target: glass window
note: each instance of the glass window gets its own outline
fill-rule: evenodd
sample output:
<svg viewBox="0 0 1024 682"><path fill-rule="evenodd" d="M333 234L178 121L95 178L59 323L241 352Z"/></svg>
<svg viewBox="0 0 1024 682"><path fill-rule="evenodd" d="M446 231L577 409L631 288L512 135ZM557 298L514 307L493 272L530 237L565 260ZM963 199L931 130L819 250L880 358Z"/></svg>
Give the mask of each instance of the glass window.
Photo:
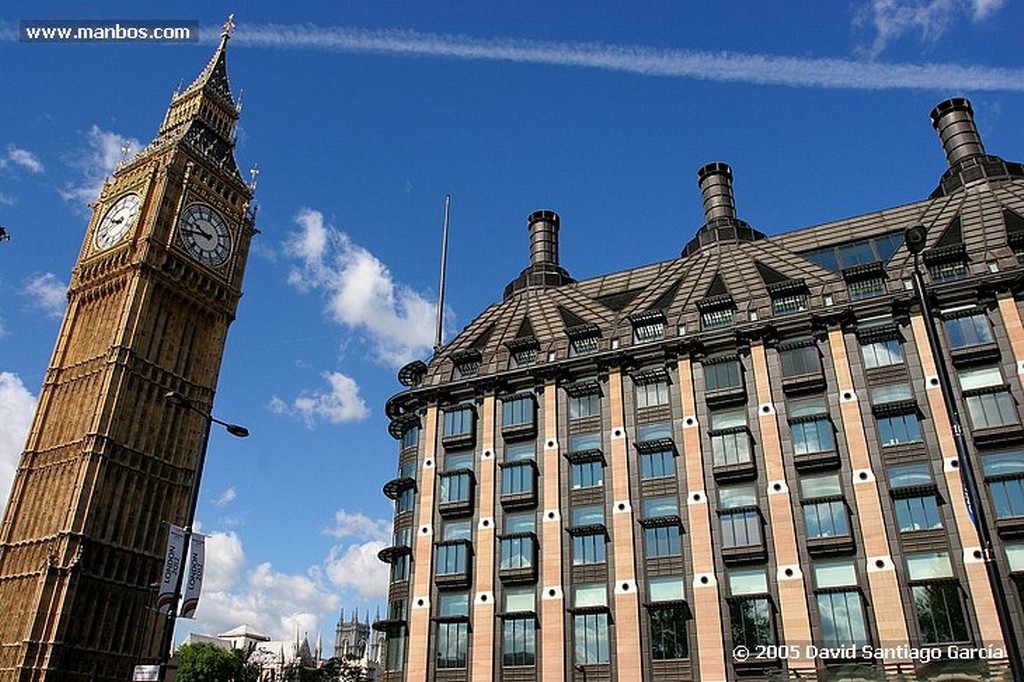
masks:
<svg viewBox="0 0 1024 682"><path fill-rule="evenodd" d="M932 644L967 641L969 637L960 588L956 582L948 581L912 586L911 591L923 643Z"/></svg>
<svg viewBox="0 0 1024 682"><path fill-rule="evenodd" d="M701 327L705 330L717 329L729 326L733 324L734 316L734 308L723 308L721 309L704 311L701 315Z"/></svg>
<svg viewBox="0 0 1024 682"><path fill-rule="evenodd" d="M649 598L651 602L685 600L683 579L680 577L665 577L663 578L651 578L648 580Z"/></svg>
<svg viewBox="0 0 1024 682"><path fill-rule="evenodd" d="M821 357L816 345L807 345L794 348L787 348L780 351L780 358L783 378L814 374L822 373Z"/></svg>
<svg viewBox="0 0 1024 682"><path fill-rule="evenodd" d="M508 570L527 569L533 567L536 550L536 543L532 534L523 536L505 537L500 538L500 557L499 570ZM510 532L506 527L506 532Z"/></svg>
<svg viewBox="0 0 1024 682"><path fill-rule="evenodd" d="M396 503L396 511L399 513L410 511L414 508L415 496L415 488L409 488L402 491Z"/></svg>
<svg viewBox="0 0 1024 682"><path fill-rule="evenodd" d="M451 437L469 435L473 433L474 418L474 413L471 407L449 409L444 412L443 425L443 437Z"/></svg>
<svg viewBox="0 0 1024 682"><path fill-rule="evenodd" d="M825 396L820 395L791 400L787 402L787 409L789 418L804 418L816 416L828 416L828 410Z"/></svg>
<svg viewBox="0 0 1024 682"><path fill-rule="evenodd" d="M906 559L908 577L911 581L952 578L954 574L948 552L925 552L921 553L907 554Z"/></svg>
<svg viewBox="0 0 1024 682"><path fill-rule="evenodd" d="M1002 374L997 366L961 372L959 378L961 388L964 392L964 398L972 425L976 429L989 428L1017 424L1019 420L1015 402L1003 380Z"/></svg>
<svg viewBox="0 0 1024 682"><path fill-rule="evenodd" d="M1005 547L1009 569L1014 573L1024 572L1024 544L1011 545L1007 544Z"/></svg>
<svg viewBox="0 0 1024 682"><path fill-rule="evenodd" d="M816 587L820 589L853 586L857 585L856 571L852 561L838 561L836 562L824 562L815 564L813 568Z"/></svg>
<svg viewBox="0 0 1024 682"><path fill-rule="evenodd" d="M842 499L804 504L803 509L808 539L834 537L844 537L849 535L849 514L845 504Z"/></svg>
<svg viewBox="0 0 1024 682"><path fill-rule="evenodd" d="M667 405L669 401L669 390L667 381L654 381L650 383L638 384L636 388L637 408L643 408L661 405Z"/></svg>
<svg viewBox="0 0 1024 682"><path fill-rule="evenodd" d="M502 403L502 426L505 428L510 428L534 425L535 414L535 404L532 396L517 396L504 399Z"/></svg>
<svg viewBox="0 0 1024 682"><path fill-rule="evenodd" d="M871 391L871 401L873 405L880 405L909 400L913 400L913 393L910 385L906 383L892 384L875 387Z"/></svg>
<svg viewBox="0 0 1024 682"><path fill-rule="evenodd" d="M742 372L740 363L737 359L721 362L704 365L705 386L707 391L717 391L737 388L742 386Z"/></svg>
<svg viewBox="0 0 1024 682"><path fill-rule="evenodd" d="M574 633L574 662L580 664L608 663L610 659L608 635L608 613L589 613L587 614L578 614L573 617Z"/></svg>
<svg viewBox="0 0 1024 682"><path fill-rule="evenodd" d="M472 536L471 525L469 521L453 521L443 524L443 540L471 539Z"/></svg>
<svg viewBox="0 0 1024 682"><path fill-rule="evenodd" d="M759 646L772 646L776 641L772 607L768 597L745 597L731 599L729 603L730 617L730 628L733 642L733 646L745 646L749 649L754 649Z"/></svg>
<svg viewBox="0 0 1024 682"><path fill-rule="evenodd" d="M675 457L674 453L669 447L655 451L645 451L640 454L640 459L641 479L646 480L665 477L670 477L675 475L674 461Z"/></svg>
<svg viewBox="0 0 1024 682"><path fill-rule="evenodd" d="M399 547L403 546L412 547L412 528L407 526L398 528L394 531L394 546Z"/></svg>
<svg viewBox="0 0 1024 682"><path fill-rule="evenodd" d="M651 630L651 652L653 660L675 660L689 658L687 630L687 611L682 608L655 608L650 610Z"/></svg>
<svg viewBox="0 0 1024 682"><path fill-rule="evenodd" d="M746 430L747 422L747 415L745 406L734 409L714 412L710 415L712 455L715 466L721 466L745 463L751 461L751 442L749 434ZM715 433L719 431L725 431L725 433Z"/></svg>
<svg viewBox="0 0 1024 682"><path fill-rule="evenodd" d="M407 580L409 576L410 560L410 556L407 554L396 556L393 562L391 580L395 582Z"/></svg>
<svg viewBox="0 0 1024 682"><path fill-rule="evenodd" d="M932 477L929 463L924 463L913 464L890 467L888 471L889 487L895 489L926 485L932 483Z"/></svg>
<svg viewBox="0 0 1024 682"><path fill-rule="evenodd" d="M471 453L449 454L444 459L444 471L448 472L465 469L473 469L474 465L474 454L470 452Z"/></svg>
<svg viewBox="0 0 1024 682"><path fill-rule="evenodd" d="M777 316L806 310L808 307L808 293L800 291L780 295L772 297L772 314Z"/></svg>
<svg viewBox="0 0 1024 682"><path fill-rule="evenodd" d="M768 593L768 587L767 574L764 569L751 569L747 570L735 570L728 573L729 586L731 595L736 596L754 594L764 594Z"/></svg>
<svg viewBox="0 0 1024 682"><path fill-rule="evenodd" d="M877 418L880 441L883 446L890 446L921 441L920 425L916 414L910 413Z"/></svg>
<svg viewBox="0 0 1024 682"><path fill-rule="evenodd" d="M465 574L467 570L467 554L468 548L466 544L459 543L457 544L446 544L437 546L435 574L439 576L444 575L454 575Z"/></svg>
<svg viewBox="0 0 1024 682"><path fill-rule="evenodd" d="M824 416L818 419L798 422L790 424L792 434L794 455L804 455L822 452L827 452L835 450L833 427L829 418Z"/></svg>
<svg viewBox="0 0 1024 682"><path fill-rule="evenodd" d="M638 425L636 429L638 441L646 441L667 438L671 438L672 433L670 424L666 422L653 423Z"/></svg>
<svg viewBox="0 0 1024 682"><path fill-rule="evenodd" d="M437 627L436 662L437 669L448 669L465 668L467 664L468 640L468 622L438 622Z"/></svg>
<svg viewBox="0 0 1024 682"><path fill-rule="evenodd" d="M504 589L505 609L506 612L517 612L534 611L536 602L535 589L532 587L510 588Z"/></svg>
<svg viewBox="0 0 1024 682"><path fill-rule="evenodd" d="M844 269L858 265L871 263L876 261L877 259L869 241L865 240L843 245L838 247L840 260Z"/></svg>
<svg viewBox="0 0 1024 682"><path fill-rule="evenodd" d="M598 606L607 606L607 585L603 584L585 584L579 585L574 588L574 599L573 603L576 608L580 608Z"/></svg>
<svg viewBox="0 0 1024 682"><path fill-rule="evenodd" d="M757 546L763 544L761 533L761 519L756 510L726 513L720 516L723 548L737 548Z"/></svg>
<svg viewBox="0 0 1024 682"><path fill-rule="evenodd" d="M753 506L757 504L757 497L756 490L753 484L747 484L738 486L718 487L719 502L719 506L724 509L728 509L749 506Z"/></svg>
<svg viewBox="0 0 1024 682"><path fill-rule="evenodd" d="M465 502L471 500L472 490L472 475L468 472L461 473L447 473L443 474L439 477L440 489L440 503Z"/></svg>
<svg viewBox="0 0 1024 682"><path fill-rule="evenodd" d="M511 444L505 445L505 462L512 462L536 459L536 448L534 443L529 443Z"/></svg>
<svg viewBox="0 0 1024 682"><path fill-rule="evenodd" d="M409 448L418 445L419 433L420 430L418 426L411 426L404 431L402 435L401 448Z"/></svg>
<svg viewBox="0 0 1024 682"><path fill-rule="evenodd" d="M644 343L659 340L664 337L665 322L661 319L638 324L634 328L634 339L635 343Z"/></svg>
<svg viewBox="0 0 1024 682"><path fill-rule="evenodd" d="M968 276L967 264L964 260L959 259L955 260L935 263L928 265L928 270L933 282L942 282L962 279Z"/></svg>
<svg viewBox="0 0 1024 682"><path fill-rule="evenodd" d="M568 403L570 419L579 419L596 416L600 416L600 395L596 393L589 393L585 395L570 396Z"/></svg>
<svg viewBox="0 0 1024 682"><path fill-rule="evenodd" d="M464 593L441 593L438 597L438 617L444 617L469 616L469 603L468 594Z"/></svg>
<svg viewBox="0 0 1024 682"><path fill-rule="evenodd" d="M453 379L458 379L469 378L477 376L481 362L479 358L474 357L456 363L454 367Z"/></svg>
<svg viewBox="0 0 1024 682"><path fill-rule="evenodd" d="M402 671L404 662L405 646L407 639L404 626L402 626L400 633L388 634L385 645L386 649L385 658L385 669L389 671Z"/></svg>
<svg viewBox="0 0 1024 682"><path fill-rule="evenodd" d="M971 315L951 317L944 319L943 323L951 349L956 349L992 343L994 342L988 318L983 312Z"/></svg>
<svg viewBox="0 0 1024 682"><path fill-rule="evenodd" d="M886 293L886 280L884 276L877 276L848 282L847 288L851 299L855 301L882 295Z"/></svg>
<svg viewBox="0 0 1024 682"><path fill-rule="evenodd" d="M897 339L890 339L861 345L861 350L864 363L866 369L871 369L902 364L903 360L901 342Z"/></svg>
<svg viewBox="0 0 1024 682"><path fill-rule="evenodd" d="M535 346L528 347L512 351L511 358L513 368L516 368L534 364L537 358L538 350Z"/></svg>
<svg viewBox="0 0 1024 682"><path fill-rule="evenodd" d="M573 527L581 527L591 525L604 524L604 507L601 505L593 505L591 506L577 507L572 510L571 517Z"/></svg>
<svg viewBox="0 0 1024 682"><path fill-rule="evenodd" d="M645 552L648 558L671 556L679 556L681 552L680 527L676 525L653 527L644 529Z"/></svg>
<svg viewBox="0 0 1024 682"><path fill-rule="evenodd" d="M590 335L592 336L578 337L570 340L570 357L588 354L597 351L599 339L598 335Z"/></svg>
<svg viewBox="0 0 1024 682"><path fill-rule="evenodd" d="M593 433L574 435L570 437L570 451L575 452L597 449L601 449L601 437L600 433Z"/></svg>
<svg viewBox="0 0 1024 682"><path fill-rule="evenodd" d="M1024 452L1012 451L986 455L981 458L983 470L996 517L1000 519L1007 518L1024 517Z"/></svg>
<svg viewBox="0 0 1024 682"><path fill-rule="evenodd" d="M535 517L533 512L527 512L518 514L507 514L504 518L504 529L506 533L526 533L535 531Z"/></svg>
<svg viewBox="0 0 1024 682"><path fill-rule="evenodd" d="M503 622L503 665L507 667L518 666L534 666L536 661L536 621L534 617L529 616L521 618L506 618Z"/></svg>
<svg viewBox="0 0 1024 682"><path fill-rule="evenodd" d="M603 484L603 463L599 460L573 463L570 466L570 476L571 488L575 490L579 489L602 486Z"/></svg>
<svg viewBox="0 0 1024 682"><path fill-rule="evenodd" d="M644 499L643 506L644 518L652 518L678 515L678 501L677 496L671 496L659 497Z"/></svg>
<svg viewBox="0 0 1024 682"><path fill-rule="evenodd" d="M515 465L502 467L501 496L529 494L534 491L535 475L535 469L527 463L533 460L531 447L531 456L512 463ZM506 462L508 462L508 456L506 452Z"/></svg>
<svg viewBox="0 0 1024 682"><path fill-rule="evenodd" d="M935 495L924 495L915 497L902 497L894 500L894 507L900 532L910 532L942 528L941 520Z"/></svg>
<svg viewBox="0 0 1024 682"><path fill-rule="evenodd" d="M825 647L834 648L855 646L861 647L869 643L862 599L858 590L817 593L816 598L822 631L821 639Z"/></svg>
<svg viewBox="0 0 1024 682"><path fill-rule="evenodd" d="M826 474L828 475L808 476L801 478L800 482L801 494L804 499L842 495L842 488L837 474Z"/></svg>

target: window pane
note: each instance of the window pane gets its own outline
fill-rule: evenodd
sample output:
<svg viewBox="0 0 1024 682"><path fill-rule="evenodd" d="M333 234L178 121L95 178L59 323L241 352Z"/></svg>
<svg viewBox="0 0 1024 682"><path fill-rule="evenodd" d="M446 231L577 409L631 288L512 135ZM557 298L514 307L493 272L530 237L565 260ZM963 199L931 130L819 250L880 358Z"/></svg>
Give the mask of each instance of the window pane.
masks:
<svg viewBox="0 0 1024 682"><path fill-rule="evenodd" d="M740 570L730 571L728 575L729 580L730 594L734 596L750 594L763 594L768 592L767 572L762 569L752 569L750 570Z"/></svg>
<svg viewBox="0 0 1024 682"><path fill-rule="evenodd" d="M661 422L648 424L638 425L636 429L638 441L646 441L667 438L671 438L672 434L670 423Z"/></svg>
<svg viewBox="0 0 1024 682"><path fill-rule="evenodd" d="M680 531L679 526L663 526L665 527L644 528L645 552L647 557L679 556L681 554Z"/></svg>
<svg viewBox="0 0 1024 682"><path fill-rule="evenodd" d="M674 462L674 453L670 450L657 451L659 452L643 453L640 456L641 470L641 478L644 480L655 478L674 476L675 471Z"/></svg>
<svg viewBox="0 0 1024 682"><path fill-rule="evenodd" d="M570 396L569 401L569 419L578 419L600 415L600 395L595 393L590 394L579 396Z"/></svg>
<svg viewBox="0 0 1024 682"><path fill-rule="evenodd" d="M443 540L470 539L472 535L470 522L466 521L446 522L443 527Z"/></svg>
<svg viewBox="0 0 1024 682"><path fill-rule="evenodd" d="M465 668L467 664L468 640L468 623L461 622L455 623L437 623L437 669Z"/></svg>
<svg viewBox="0 0 1024 682"><path fill-rule="evenodd" d="M594 487L603 485L603 463L599 460L571 464L570 469L571 489L578 489Z"/></svg>
<svg viewBox="0 0 1024 682"><path fill-rule="evenodd" d="M868 643L867 633L862 601L859 593L854 591L818 594L817 599L822 628L822 641L825 646L833 648L853 646L862 646Z"/></svg>
<svg viewBox="0 0 1024 682"><path fill-rule="evenodd" d="M653 660L672 660L689 658L687 635L687 626L686 611L682 609L669 608L667 609L654 609L650 610L651 626L651 647Z"/></svg>
<svg viewBox="0 0 1024 682"><path fill-rule="evenodd" d="M877 422L879 430L880 443L884 446L888 446L921 441L920 425L916 414L904 414L881 418L878 418Z"/></svg>
<svg viewBox="0 0 1024 682"><path fill-rule="evenodd" d="M685 599L683 579L679 577L668 577L666 578L652 578L648 580L649 594L649 598L651 602L681 600Z"/></svg>
<svg viewBox="0 0 1024 682"><path fill-rule="evenodd" d="M877 405L913 399L913 395L912 390L909 384L903 383L901 384L893 384L877 387L871 390L871 401L873 405Z"/></svg>
<svg viewBox="0 0 1024 682"><path fill-rule="evenodd" d="M734 359L729 361L705 365L704 369L706 390L711 391L721 390L739 387L742 385L741 378L742 377L740 363Z"/></svg>
<svg viewBox="0 0 1024 682"><path fill-rule="evenodd" d="M645 518L679 515L678 499L674 496L663 497L650 498L643 501L643 510Z"/></svg>
<svg viewBox="0 0 1024 682"><path fill-rule="evenodd" d="M936 583L934 584L912 586L911 590L923 642L929 644L968 641L967 627L959 587L956 583Z"/></svg>
<svg viewBox="0 0 1024 682"><path fill-rule="evenodd" d="M794 454L802 455L835 450L832 422L826 418L821 419L814 421L799 422L791 425L793 441Z"/></svg>
<svg viewBox="0 0 1024 682"><path fill-rule="evenodd" d="M751 547L763 544L761 533L761 518L756 511L729 513L720 517L723 547L730 548Z"/></svg>
<svg viewBox="0 0 1024 682"><path fill-rule="evenodd" d="M529 493L533 491L534 485L535 473L533 467L529 465L519 465L515 466L509 466L502 469L502 482L501 495L516 495Z"/></svg>
<svg viewBox="0 0 1024 682"><path fill-rule="evenodd" d="M841 494L842 490L838 475L821 475L819 476L806 476L800 479L801 496L806 499L812 498L832 496Z"/></svg>
<svg viewBox="0 0 1024 682"><path fill-rule="evenodd" d="M981 458L983 471L986 476L995 476L1019 473L1024 473L1024 452L1012 451L986 455Z"/></svg>
<svg viewBox="0 0 1024 682"><path fill-rule="evenodd" d="M518 444L510 444L505 446L505 461L508 462L528 460L534 460L536 457L536 447L534 443L522 443Z"/></svg>
<svg viewBox="0 0 1024 682"><path fill-rule="evenodd" d="M931 484L932 478L929 464L922 463L892 467L888 470L889 486L894 489Z"/></svg>
<svg viewBox="0 0 1024 682"><path fill-rule="evenodd" d="M571 516L573 527L579 527L604 523L604 508L600 505L578 507L572 510Z"/></svg>
<svg viewBox="0 0 1024 682"><path fill-rule="evenodd" d="M603 584L593 584L591 585L579 585L574 588L574 606L578 608L593 606L607 606L607 587Z"/></svg>
<svg viewBox="0 0 1024 682"><path fill-rule="evenodd" d="M608 615L603 613L574 616L574 641L575 662L585 664L609 662L608 623Z"/></svg>
<svg viewBox="0 0 1024 682"><path fill-rule="evenodd" d="M718 489L719 501L719 506L724 509L748 506L754 506L757 502L756 488L752 485L742 485L740 486L722 487Z"/></svg>
<svg viewBox="0 0 1024 682"><path fill-rule="evenodd" d="M505 599L505 609L507 612L530 611L534 610L535 606L535 590L531 587L525 588L507 588L504 593Z"/></svg>
<svg viewBox="0 0 1024 682"><path fill-rule="evenodd" d="M734 409L719 411L711 413L710 418L711 430L719 430L747 426L747 412L745 408Z"/></svg>
<svg viewBox="0 0 1024 682"><path fill-rule="evenodd" d="M990 428L1017 424L1019 420L1015 402L1007 389L999 392L970 396L965 399L973 428L977 429Z"/></svg>
<svg viewBox="0 0 1024 682"><path fill-rule="evenodd" d="M959 374L959 382L962 390L968 390L1000 385L1004 384L1001 372L998 367L990 367L986 368L964 371Z"/></svg>
<svg viewBox="0 0 1024 682"><path fill-rule="evenodd" d="M852 586L857 585L856 572L852 561L840 561L815 564L814 569L815 584L818 589Z"/></svg>
<svg viewBox="0 0 1024 682"><path fill-rule="evenodd" d="M827 415L827 405L825 396L814 396L808 398L796 399L788 401L787 406L788 414L789 418L807 417L815 415Z"/></svg>
<svg viewBox="0 0 1024 682"><path fill-rule="evenodd" d="M469 602L468 595L464 593L457 594L441 593L438 597L438 616L442 617L465 616L469 616Z"/></svg>
<svg viewBox="0 0 1024 682"><path fill-rule="evenodd" d="M783 377L788 377L820 373L822 369L820 355L816 346L803 346L795 348L791 348L780 351L781 368Z"/></svg>
<svg viewBox="0 0 1024 682"><path fill-rule="evenodd" d="M503 626L503 665L507 667L516 666L535 666L536 636L536 620L532 618L505 619Z"/></svg>
<svg viewBox="0 0 1024 682"><path fill-rule="evenodd" d="M955 349L990 343L994 341L987 317L983 314L979 313L974 315L945 319L943 323L946 331L950 346Z"/></svg>
<svg viewBox="0 0 1024 682"><path fill-rule="evenodd" d="M807 505L803 506L807 534L808 538L839 537L849 536L849 515L845 504L841 501L831 501Z"/></svg>
<svg viewBox="0 0 1024 682"><path fill-rule="evenodd" d="M865 368L870 369L901 364L903 361L901 345L898 339L890 339L864 345L861 347Z"/></svg>
<svg viewBox="0 0 1024 682"><path fill-rule="evenodd" d="M668 404L669 400L669 392L667 382L661 381L657 381L652 383L637 385L636 389L637 407L642 408Z"/></svg>
<svg viewBox="0 0 1024 682"><path fill-rule="evenodd" d="M535 529L535 515L531 512L517 514L509 514L504 517L504 528L506 534L516 533L533 532Z"/></svg>
<svg viewBox="0 0 1024 682"><path fill-rule="evenodd" d="M589 433L576 435L570 437L570 451L575 452L596 449L601 449L601 437L600 433Z"/></svg>
<svg viewBox="0 0 1024 682"><path fill-rule="evenodd" d="M460 454L450 454L445 457L444 462L444 471L452 471L460 469L473 469L474 457L474 453L464 453Z"/></svg>
<svg viewBox="0 0 1024 682"><path fill-rule="evenodd" d="M938 553L923 553L907 554L906 561L909 580L921 580L947 578L954 576L948 553L940 552Z"/></svg>
<svg viewBox="0 0 1024 682"><path fill-rule="evenodd" d="M582 565L604 563L606 560L606 538L604 532L599 532L592 534L572 536L572 543L573 565Z"/></svg>
<svg viewBox="0 0 1024 682"><path fill-rule="evenodd" d="M527 569L532 567L534 562L534 555L536 550L533 536L523 536L500 538L500 570L508 570Z"/></svg>
<svg viewBox="0 0 1024 682"><path fill-rule="evenodd" d="M943 527L942 526L935 495L929 495L918 497L902 498L894 501L895 511L900 532L911 532L936 529Z"/></svg>
<svg viewBox="0 0 1024 682"><path fill-rule="evenodd" d="M1005 545L1008 563L1011 572L1019 572L1024 571L1024 544L1019 544L1017 545Z"/></svg>
<svg viewBox="0 0 1024 682"><path fill-rule="evenodd" d="M731 631L734 646L742 645L751 648L770 645L775 643L775 635L772 608L767 598L748 598L739 600L733 600L729 602Z"/></svg>

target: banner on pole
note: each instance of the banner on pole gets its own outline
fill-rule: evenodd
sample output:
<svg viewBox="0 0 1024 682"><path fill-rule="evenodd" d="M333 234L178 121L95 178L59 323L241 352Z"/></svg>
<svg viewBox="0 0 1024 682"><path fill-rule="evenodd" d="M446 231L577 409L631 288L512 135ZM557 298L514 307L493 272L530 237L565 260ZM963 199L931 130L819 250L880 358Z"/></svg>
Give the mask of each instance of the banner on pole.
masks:
<svg viewBox="0 0 1024 682"><path fill-rule="evenodd" d="M172 525L170 527L164 565L161 579L160 590L157 600L157 609L162 613L168 613L171 604L174 600L177 587L179 574L182 568L182 557L184 549L185 529Z"/></svg>
<svg viewBox="0 0 1024 682"><path fill-rule="evenodd" d="M193 618L198 605L202 584L205 562L205 536L192 533L189 551L189 560L184 593L180 614L181 618Z"/></svg>

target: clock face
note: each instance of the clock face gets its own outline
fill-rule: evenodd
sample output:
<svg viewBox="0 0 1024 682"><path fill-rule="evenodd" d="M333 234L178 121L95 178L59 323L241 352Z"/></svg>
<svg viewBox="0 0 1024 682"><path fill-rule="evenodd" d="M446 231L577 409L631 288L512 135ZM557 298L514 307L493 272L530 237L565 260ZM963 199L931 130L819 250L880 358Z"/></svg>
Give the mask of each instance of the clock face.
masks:
<svg viewBox="0 0 1024 682"><path fill-rule="evenodd" d="M110 248L120 241L134 224L141 205L140 195L129 193L119 198L107 211L96 230L94 242L97 249L102 250Z"/></svg>
<svg viewBox="0 0 1024 682"><path fill-rule="evenodd" d="M194 203L184 209L179 220L178 229L186 249L197 260L208 266L217 266L225 262L231 250L231 236L223 218L212 208L204 204Z"/></svg>

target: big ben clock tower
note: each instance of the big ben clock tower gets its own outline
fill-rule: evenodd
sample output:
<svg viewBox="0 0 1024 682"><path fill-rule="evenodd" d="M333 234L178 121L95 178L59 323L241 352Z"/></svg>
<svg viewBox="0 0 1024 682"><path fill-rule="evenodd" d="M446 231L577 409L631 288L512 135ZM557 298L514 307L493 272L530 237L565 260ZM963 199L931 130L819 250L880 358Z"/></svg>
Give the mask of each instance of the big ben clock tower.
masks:
<svg viewBox="0 0 1024 682"><path fill-rule="evenodd" d="M238 109L229 87L226 66L230 19L210 63L187 89L174 95L155 139L133 159L119 167L98 196L68 293L69 301L0 531L0 682L129 680L134 665L156 660L163 620L152 608L169 524L184 525L204 426L203 416L169 405L162 397L176 390L202 409L211 409L228 328L235 315L251 238L254 234L251 187L242 179L233 156Z"/></svg>

